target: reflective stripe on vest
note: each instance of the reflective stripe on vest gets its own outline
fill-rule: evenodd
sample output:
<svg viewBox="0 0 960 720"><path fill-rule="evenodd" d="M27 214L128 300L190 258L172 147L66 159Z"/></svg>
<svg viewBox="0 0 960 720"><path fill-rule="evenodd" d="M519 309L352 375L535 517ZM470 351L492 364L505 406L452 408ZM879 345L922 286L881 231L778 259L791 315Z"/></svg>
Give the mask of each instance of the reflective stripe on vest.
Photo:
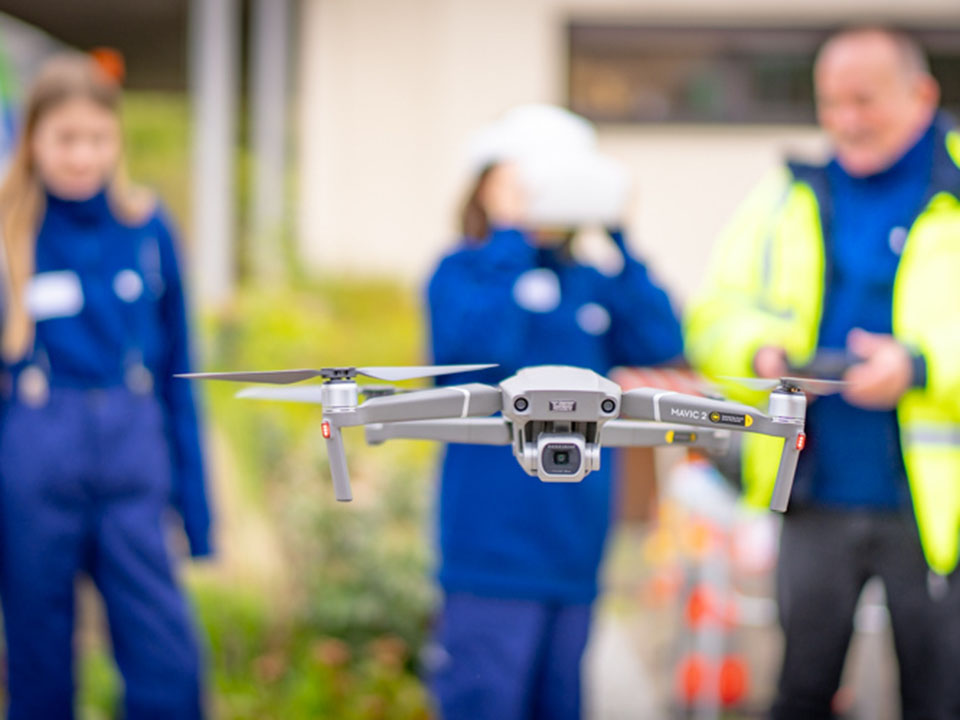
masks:
<svg viewBox="0 0 960 720"><path fill-rule="evenodd" d="M901 438L904 444L911 446L926 445L960 447L960 425L945 425L941 426L916 424L906 428L901 428Z"/></svg>

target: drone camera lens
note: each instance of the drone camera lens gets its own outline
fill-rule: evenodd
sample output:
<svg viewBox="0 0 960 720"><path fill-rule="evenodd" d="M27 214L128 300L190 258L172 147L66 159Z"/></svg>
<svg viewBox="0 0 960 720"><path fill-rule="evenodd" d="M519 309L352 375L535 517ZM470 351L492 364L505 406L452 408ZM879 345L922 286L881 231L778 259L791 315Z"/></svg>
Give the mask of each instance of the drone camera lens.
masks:
<svg viewBox="0 0 960 720"><path fill-rule="evenodd" d="M601 404L601 408L604 413L612 413L616 409L616 405L615 401L609 398L605 398Z"/></svg>
<svg viewBox="0 0 960 720"><path fill-rule="evenodd" d="M523 397L515 398L514 405L514 409L518 412L522 412L526 411L529 406L529 403L527 399Z"/></svg>
<svg viewBox="0 0 960 720"><path fill-rule="evenodd" d="M542 471L549 476L564 476L568 477L576 475L580 472L583 464L583 449L574 442L548 442L542 447L540 458Z"/></svg>

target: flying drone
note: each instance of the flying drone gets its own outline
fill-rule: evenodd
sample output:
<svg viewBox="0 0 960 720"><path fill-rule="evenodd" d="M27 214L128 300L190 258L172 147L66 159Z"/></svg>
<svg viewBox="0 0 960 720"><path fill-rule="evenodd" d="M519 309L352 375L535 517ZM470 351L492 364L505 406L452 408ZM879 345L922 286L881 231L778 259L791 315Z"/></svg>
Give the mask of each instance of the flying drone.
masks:
<svg viewBox="0 0 960 720"><path fill-rule="evenodd" d="M577 482L600 466L600 447L648 446L673 444L722 449L731 431L757 433L785 439L770 508L783 512L787 507L799 454L805 442L806 393L825 394L839 391L842 382L790 377L773 380L743 380L752 387L771 390L767 415L749 406L725 400L653 388L624 389L592 370L566 366L530 366L495 385L472 383L397 393L398 389L357 385L357 375L392 382L493 368L493 364L406 367L346 367L268 371L200 373L183 374L178 377L286 385L322 377L323 384L297 387L252 387L239 391L238 397L320 404L323 408L321 430L327 446L336 499L349 502L352 498L341 428L365 425L367 442L375 444L394 438L427 439L450 443L510 445L521 468L545 482Z"/></svg>

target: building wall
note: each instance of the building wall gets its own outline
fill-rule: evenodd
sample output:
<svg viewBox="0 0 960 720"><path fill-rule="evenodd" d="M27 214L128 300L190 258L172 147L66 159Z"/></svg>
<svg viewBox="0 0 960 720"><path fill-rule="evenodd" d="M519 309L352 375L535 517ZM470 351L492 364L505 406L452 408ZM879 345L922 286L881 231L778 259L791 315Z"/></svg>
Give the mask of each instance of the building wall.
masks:
<svg viewBox="0 0 960 720"><path fill-rule="evenodd" d="M787 9L766 0L606 0L305 0L301 26L300 103L300 243L308 264L327 271L396 275L411 283L422 283L439 255L456 239L456 210L468 183L462 150L471 133L516 103L563 102L566 70L565 25L571 19L614 19L726 24L847 23L863 20L960 23L960 5L954 0L916 0L905 7L900 0L845 0L840 14L836 0L811 0ZM601 127L600 147L627 164L635 181L635 198L627 222L634 244L679 299L686 298L701 280L711 243L744 194L786 152L823 153L824 142L813 127ZM596 238L585 246L602 264L606 247Z"/></svg>

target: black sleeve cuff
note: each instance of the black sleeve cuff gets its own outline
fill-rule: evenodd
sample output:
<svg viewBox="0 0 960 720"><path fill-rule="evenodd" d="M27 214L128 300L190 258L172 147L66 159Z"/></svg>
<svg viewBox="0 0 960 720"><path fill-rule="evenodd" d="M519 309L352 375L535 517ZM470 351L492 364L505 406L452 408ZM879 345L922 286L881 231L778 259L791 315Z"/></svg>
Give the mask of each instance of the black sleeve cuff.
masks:
<svg viewBox="0 0 960 720"><path fill-rule="evenodd" d="M911 387L916 388L925 388L927 383L927 367L925 358L922 354L918 353L911 356L913 372Z"/></svg>

